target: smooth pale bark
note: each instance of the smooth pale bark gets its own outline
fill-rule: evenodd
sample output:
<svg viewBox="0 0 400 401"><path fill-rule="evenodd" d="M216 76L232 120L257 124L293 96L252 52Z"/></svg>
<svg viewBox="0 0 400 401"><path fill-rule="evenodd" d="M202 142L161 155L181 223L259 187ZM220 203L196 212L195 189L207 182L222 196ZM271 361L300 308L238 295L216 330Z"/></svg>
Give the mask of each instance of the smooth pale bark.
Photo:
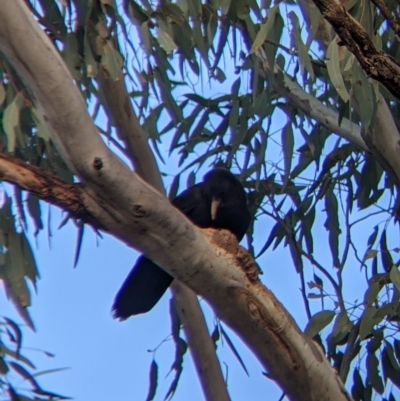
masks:
<svg viewBox="0 0 400 401"><path fill-rule="evenodd" d="M131 103L124 81L125 80L121 72L118 80L112 80L104 67L99 69L98 83L113 118L118 135L123 141L127 150L136 173L161 193L164 193L164 188L156 161L147 141L147 136L140 124Z"/></svg>
<svg viewBox="0 0 400 401"><path fill-rule="evenodd" d="M304 112L308 116L322 125L328 130L360 147L362 149L368 151L368 148L364 140L361 135L361 127L346 118L342 118L339 126L339 116L336 111L328 107L315 97L309 94L287 75L283 74L283 83L281 84L276 80L274 80L274 88L280 95L288 99L290 104Z"/></svg>
<svg viewBox="0 0 400 401"><path fill-rule="evenodd" d="M229 396L213 341L210 336L204 316L195 293L177 280L173 280L171 288L175 300L175 304L189 345L189 349L206 399L212 401L229 401ZM165 193L160 174L153 154L148 144L147 136L140 124L133 108L121 72L119 80L112 80L105 68L100 68L98 82L113 118L119 137L124 141L127 152L138 175L161 193Z"/></svg>
<svg viewBox="0 0 400 401"><path fill-rule="evenodd" d="M195 227L160 194L136 175L103 144L86 111L86 106L60 56L29 14L21 0L3 0L0 16L0 49L15 69L30 91L58 149L66 161L86 185L86 194L90 197L87 210L113 235L144 253L170 273L202 295L214 308L217 314L238 334L258 358L268 373L284 390L290 399L307 401L326 400L342 401L350 399L337 375L316 344L302 334L294 321L279 302L253 275L255 267L249 255L238 246L233 236L225 231L211 230L200 230Z"/></svg>

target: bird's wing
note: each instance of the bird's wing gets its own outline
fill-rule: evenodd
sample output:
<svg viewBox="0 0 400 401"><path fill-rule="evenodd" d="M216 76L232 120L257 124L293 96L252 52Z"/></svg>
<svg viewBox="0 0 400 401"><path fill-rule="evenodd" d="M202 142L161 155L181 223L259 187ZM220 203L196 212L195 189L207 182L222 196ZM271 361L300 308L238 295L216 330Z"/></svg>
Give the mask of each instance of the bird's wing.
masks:
<svg viewBox="0 0 400 401"><path fill-rule="evenodd" d="M131 316L147 312L151 310L157 303L168 288L173 279L168 273L161 269L149 259L141 255L125 280L116 297L113 305L114 317L119 319L124 320Z"/></svg>

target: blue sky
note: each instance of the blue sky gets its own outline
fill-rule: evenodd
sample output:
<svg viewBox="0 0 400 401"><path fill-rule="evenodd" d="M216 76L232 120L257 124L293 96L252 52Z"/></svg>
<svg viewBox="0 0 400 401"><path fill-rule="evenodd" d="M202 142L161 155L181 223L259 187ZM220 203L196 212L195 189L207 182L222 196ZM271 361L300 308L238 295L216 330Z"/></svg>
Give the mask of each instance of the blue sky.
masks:
<svg viewBox="0 0 400 401"><path fill-rule="evenodd" d="M23 350L41 370L66 367L70 369L40 377L40 381L46 389L71 396L77 401L92 400L104 401L116 399L145 400L148 388L148 372L154 354L147 351L157 349L155 357L159 367L159 387L156 400L163 400L173 376L169 371L174 359L174 345L170 340L163 342L170 335L169 303L170 293L166 294L158 305L150 313L130 319L123 323L113 320L110 310L114 296L137 256L136 252L107 235L101 240L90 230L86 230L81 256L77 268L73 269L73 261L76 243L76 229L70 224L60 230L56 229L62 213L52 206L53 232L50 250L47 235L43 232L38 236L36 255L42 278L38 283L38 296L34 297L30 311L37 329L37 334L24 329L24 346L54 353L56 358L49 358L39 351ZM245 373L226 344L218 343L218 352L223 369L228 378L228 387L233 400L264 399L268 400L279 399L281 392L274 383L262 376L262 367L236 336L228 331L249 371L249 378ZM299 289L300 285L287 249L279 247L273 252L268 251L258 261L264 272L261 278L294 317L302 329L307 322ZM204 399L190 357L187 353L184 363L184 369L174 401L199 401ZM316 256L324 255L328 266L331 261L322 220L320 234L315 236ZM262 246L272 226L268 218L259 222L256 235L256 248ZM349 279L346 283L351 300L362 299L364 287ZM12 306L0 297L3 315L19 320ZM206 306L208 323L212 332L214 316ZM313 312L319 311L319 301L313 301ZM27 386L19 379L15 382L23 387ZM308 268L308 280L313 272ZM349 270L350 277L356 272ZM43 206L45 215L48 206Z"/></svg>
<svg viewBox="0 0 400 401"><path fill-rule="evenodd" d="M27 349L23 350L41 370L67 367L71 369L38 377L46 389L70 396L78 401L145 400L148 388L149 367L154 355L159 367L159 385L156 400L163 400L174 373L169 371L174 359L174 346L171 340L164 341L170 335L169 302L169 291L151 313L130 319L123 323L113 320L110 311L114 296L134 263L137 253L106 234L103 239L98 239L90 229L85 230L84 242L77 268L72 269L77 237L77 230L70 224L57 231L57 227L62 218L59 210L52 207L52 236L50 248L46 232L40 233L37 239L36 257L42 278L38 283L38 295L33 297L33 306L29 309L37 329L37 334L24 329L24 346L52 352L56 358L49 358L41 352ZM278 400L281 394L276 385L262 375L263 368L237 337L229 330L231 337L249 371L249 378L245 373L227 345L219 341L218 353L227 381L232 400ZM300 291L300 282L287 249L280 246L276 250L265 253L258 261L265 274L260 278L290 312L302 329L307 322ZM185 357L183 374L174 397L175 401L199 401L204 400L189 353ZM350 302L362 298L365 290L364 284L360 285L359 264L350 256L345 273L345 290ZM320 214L317 218L314 240L316 258L330 268L332 263L324 225L325 215ZM225 71L229 82L219 86L213 81L212 92L207 83L199 82L207 95L229 91L232 80L236 78L232 72L234 64L227 62ZM258 222L255 237L255 248L261 249L274 223L266 217ZM359 251L363 254L370 231L363 229L362 225L353 232ZM0 291L1 314L20 321L11 303L5 302L4 292ZM165 181L167 188L178 169L173 166L177 159L175 154L168 162L168 171L171 175ZM281 159L280 149L273 146L267 149L267 160ZM278 116L273 122L277 134L276 141L280 139L280 129L287 122ZM212 332L214 322L213 313L206 307L208 323ZM312 301L312 312L320 311L320 301ZM28 386L17 376L14 383L24 388ZM313 270L308 267L306 279L311 281ZM398 246L397 233L391 247ZM43 205L43 216L47 213L48 205ZM182 178L180 192L185 187ZM191 91L186 87L181 94ZM161 147L169 145L167 140ZM382 222L377 217L374 222ZM157 349L156 353L147 351Z"/></svg>
<svg viewBox="0 0 400 401"><path fill-rule="evenodd" d="M106 235L97 247L95 235L88 230L84 240L84 245L78 267L73 269L73 258L76 241L76 230L68 225L60 231L54 231L50 249L45 234L39 234L37 259L42 277L38 284L38 296L34 297L31 313L37 329L37 334L24 329L24 344L28 347L36 348L54 353L56 358L50 358L37 351L23 351L42 369L68 367L72 369L40 377L41 382L46 389L74 397L77 401L122 399L145 400L148 386L148 373L153 354L147 351L159 346L170 334L169 303L169 292L151 313L134 318L122 323L112 319L110 309L115 294L131 267L136 256L134 251ZM250 373L250 378L246 375L226 344L218 343L222 366L228 377L228 386L234 400L248 399L249 394L256 396L276 394L277 399L280 393L262 374L262 367L231 331L231 335ZM174 400L204 400L188 353L184 363L184 371ZM174 373L167 376L174 357L174 345L170 340L160 346L155 355L160 368L158 400L163 400ZM292 288L294 301L300 301L295 275L282 268L278 275L274 273L276 281L285 281L285 288L278 297ZM284 263L288 270L292 268L285 251L277 251L276 263ZM11 305L7 304L1 313L19 321ZM213 314L208 311L207 315L211 329L213 326ZM271 276L269 269L264 266L265 275ZM293 301L294 310L298 303Z"/></svg>

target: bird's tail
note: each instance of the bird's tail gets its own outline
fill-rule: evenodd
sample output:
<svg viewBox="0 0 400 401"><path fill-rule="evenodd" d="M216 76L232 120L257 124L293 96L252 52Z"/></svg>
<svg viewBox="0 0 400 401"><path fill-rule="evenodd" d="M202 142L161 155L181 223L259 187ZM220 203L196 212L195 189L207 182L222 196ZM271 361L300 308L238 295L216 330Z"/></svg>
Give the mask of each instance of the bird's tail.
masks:
<svg viewBox="0 0 400 401"><path fill-rule="evenodd" d="M142 255L138 259L136 263L130 272L116 296L112 309L115 318L122 320L135 315L148 312L156 305L171 283L173 278L149 259Z"/></svg>

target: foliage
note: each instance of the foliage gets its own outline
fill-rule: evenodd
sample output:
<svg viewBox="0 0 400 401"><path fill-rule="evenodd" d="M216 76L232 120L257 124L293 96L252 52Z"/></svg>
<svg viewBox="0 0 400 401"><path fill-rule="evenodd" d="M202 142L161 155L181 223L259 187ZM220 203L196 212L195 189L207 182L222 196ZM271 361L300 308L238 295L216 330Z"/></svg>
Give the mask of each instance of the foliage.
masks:
<svg viewBox="0 0 400 401"><path fill-rule="evenodd" d="M29 401L63 400L69 398L46 390L41 386L37 378L42 375L56 372L61 369L49 371L37 371L35 364L23 354L24 350L23 341L23 331L20 325L8 318L3 317L0 321L0 388L4 389L10 400ZM16 376L24 381L22 386L19 382L18 387L12 384L12 382L3 379L6 375L10 377ZM52 357L52 354L45 352L48 357ZM25 387L28 382L29 388Z"/></svg>
<svg viewBox="0 0 400 401"><path fill-rule="evenodd" d="M176 172L170 191L173 196L180 188L180 175L190 171L187 182L192 185L199 168L213 164L226 165L239 174L248 192L249 205L254 218L247 235L248 248L257 258L282 246L289 251L293 261L293 274L298 274L309 323L305 331L318 341L344 380L348 377L354 399L393 399L390 385L400 386L400 346L397 323L399 318L400 276L395 256L398 252L398 242L393 220L398 204L393 178L377 158L349 139L357 133L349 131L346 136L328 125L325 118L311 113L316 106L334 112L336 124L345 130L345 120L367 130L374 125L379 94L386 100L394 116L398 114L399 103L385 88L367 78L351 53L337 45L337 39L322 22L320 13L303 8L305 23L295 2L271 5L269 1L240 0L236 1L162 1L155 5L147 1L126 0L120 8L113 0L92 1L72 0L65 7L54 0L46 0L31 4L32 12L65 61L101 134L112 149L128 158L123 138L119 137L98 77L99 68L117 80L122 66L130 97L142 126L148 135L162 170ZM57 152L22 83L3 57L0 61L0 149L51 172L69 183L75 178ZM28 323L29 291L24 278L35 281L37 270L25 232L31 223L36 233L45 228L37 198L15 188L12 197L6 197L0 214L1 275L12 298ZM379 48L396 59L399 47L395 35L381 14L371 2L349 2L348 10L362 25ZM287 96L289 82L296 82L299 93L310 94L315 103L304 109ZM255 243L254 234L267 216L273 223L269 234ZM364 300L354 299L347 280L359 283L365 290ZM151 368L151 395L155 393L157 366L155 361ZM0 359L3 375L8 365L19 373L12 363ZM396 2L387 2L396 16L399 10ZM358 240L365 234L370 236L364 245ZM176 336L177 350L184 340ZM320 34L324 28L326 33L321 40ZM178 352L179 360L186 349Z"/></svg>

